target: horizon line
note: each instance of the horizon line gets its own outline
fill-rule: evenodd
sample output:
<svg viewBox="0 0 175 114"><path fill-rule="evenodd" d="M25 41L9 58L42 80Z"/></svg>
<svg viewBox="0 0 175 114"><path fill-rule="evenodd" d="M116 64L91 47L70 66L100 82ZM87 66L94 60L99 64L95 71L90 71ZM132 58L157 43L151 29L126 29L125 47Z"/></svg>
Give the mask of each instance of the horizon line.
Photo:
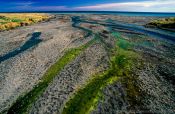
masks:
<svg viewBox="0 0 175 114"><path fill-rule="evenodd" d="M0 13L43 13L56 12L116 12L121 13L119 12L124 13L171 13L171 14L175 13L175 12L153 12L149 11L151 12L147 11L149 12L135 11L90 11L86 10L82 11L75 11L77 10L73 11L68 11L64 10L66 11L62 10L64 11L0 11Z"/></svg>

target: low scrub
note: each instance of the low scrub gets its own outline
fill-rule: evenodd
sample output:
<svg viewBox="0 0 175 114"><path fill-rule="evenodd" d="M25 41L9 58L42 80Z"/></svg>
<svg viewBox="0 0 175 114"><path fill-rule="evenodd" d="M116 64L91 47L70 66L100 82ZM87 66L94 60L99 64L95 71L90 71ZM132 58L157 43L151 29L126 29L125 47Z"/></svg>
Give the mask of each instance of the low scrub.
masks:
<svg viewBox="0 0 175 114"><path fill-rule="evenodd" d="M175 18L173 17L171 18L167 18L156 20L153 21L145 25L147 27L156 27L164 29L166 29L166 28L171 30L175 30Z"/></svg>
<svg viewBox="0 0 175 114"><path fill-rule="evenodd" d="M0 31L12 29L17 27L24 26L39 22L45 20L49 20L47 19L51 18L51 16L46 14L29 13L16 14L14 13L6 14L2 13L4 14L0 14Z"/></svg>

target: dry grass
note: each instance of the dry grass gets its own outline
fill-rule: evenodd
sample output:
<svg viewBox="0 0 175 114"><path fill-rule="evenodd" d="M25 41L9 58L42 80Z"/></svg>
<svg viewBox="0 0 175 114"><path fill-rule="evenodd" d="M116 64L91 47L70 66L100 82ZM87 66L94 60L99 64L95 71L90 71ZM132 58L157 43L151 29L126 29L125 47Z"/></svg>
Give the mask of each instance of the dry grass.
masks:
<svg viewBox="0 0 175 114"><path fill-rule="evenodd" d="M51 18L51 16L47 14L31 13L4 13L0 14L0 31L7 30L22 26L31 25L31 24L46 20L49 20L47 19Z"/></svg>

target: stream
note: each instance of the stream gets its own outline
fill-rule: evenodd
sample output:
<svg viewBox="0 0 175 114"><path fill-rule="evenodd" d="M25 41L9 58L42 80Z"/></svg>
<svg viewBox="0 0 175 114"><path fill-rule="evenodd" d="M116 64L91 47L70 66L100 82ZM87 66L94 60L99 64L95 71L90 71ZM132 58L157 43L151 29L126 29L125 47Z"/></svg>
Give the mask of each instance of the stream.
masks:
<svg viewBox="0 0 175 114"><path fill-rule="evenodd" d="M90 35L93 32L88 29L86 29L82 27L78 26L81 23L98 24L101 25L111 28L114 28L122 30L128 30L133 32L137 32L142 34L151 36L151 37L160 39L175 43L175 33L167 31L168 32L161 30L149 28L146 28L143 26L138 25L134 24L130 24L118 22L116 21L103 23L95 21L89 21L80 19L80 17L78 16L73 16L72 19L73 24L72 25L73 27L78 28L82 30L87 32L87 33L86 37Z"/></svg>

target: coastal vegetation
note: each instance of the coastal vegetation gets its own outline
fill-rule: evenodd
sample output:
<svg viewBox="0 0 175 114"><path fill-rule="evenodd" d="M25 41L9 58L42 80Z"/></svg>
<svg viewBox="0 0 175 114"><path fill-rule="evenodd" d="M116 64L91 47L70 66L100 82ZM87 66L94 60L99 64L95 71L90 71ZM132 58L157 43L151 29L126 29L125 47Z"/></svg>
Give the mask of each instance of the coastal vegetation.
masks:
<svg viewBox="0 0 175 114"><path fill-rule="evenodd" d="M12 29L17 27L31 25L31 24L46 20L49 20L47 19L51 18L51 16L47 14L30 13L17 13L19 14L15 13L1 13L0 16L0 31Z"/></svg>
<svg viewBox="0 0 175 114"><path fill-rule="evenodd" d="M146 26L151 27L157 27L158 28L171 30L175 31L175 18L173 17L169 18L166 18L155 20L147 24L146 25Z"/></svg>

